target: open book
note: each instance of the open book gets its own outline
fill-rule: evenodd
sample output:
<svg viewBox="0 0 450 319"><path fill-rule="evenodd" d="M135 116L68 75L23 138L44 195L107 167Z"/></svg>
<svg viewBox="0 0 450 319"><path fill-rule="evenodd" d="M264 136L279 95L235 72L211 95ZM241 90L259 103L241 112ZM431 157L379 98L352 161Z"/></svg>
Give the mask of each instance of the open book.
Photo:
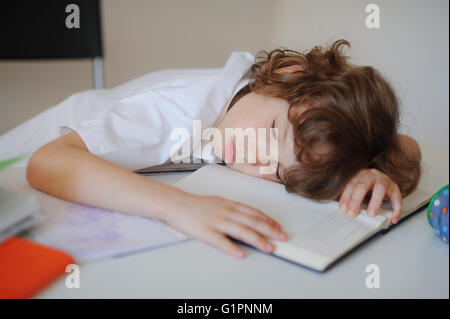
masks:
<svg viewBox="0 0 450 319"><path fill-rule="evenodd" d="M338 211L338 203L334 201L320 203L285 191L284 185L240 173L229 168L215 164L211 164L203 167L173 185L192 194L221 196L225 198L247 204L261 210L281 224L284 231L288 234L289 238L288 242L272 241L276 246L273 255L318 271L323 271L334 262L367 239L378 232L391 227L390 218L392 214L390 203L385 203L376 217L369 217L364 210L356 217L352 218L343 213ZM428 203L438 188L426 191L419 186L417 190L403 200L403 219Z"/></svg>

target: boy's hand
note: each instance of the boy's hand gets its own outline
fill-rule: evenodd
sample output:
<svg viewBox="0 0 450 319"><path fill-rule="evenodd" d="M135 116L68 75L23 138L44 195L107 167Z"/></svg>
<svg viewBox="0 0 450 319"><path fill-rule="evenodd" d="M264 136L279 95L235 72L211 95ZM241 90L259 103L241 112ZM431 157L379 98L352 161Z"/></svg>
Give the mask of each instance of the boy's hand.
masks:
<svg viewBox="0 0 450 319"><path fill-rule="evenodd" d="M275 247L266 237L269 237L279 241L287 240L287 235L281 229L280 225L275 221L260 211L247 205L217 196L199 196L189 194L182 206L175 212L171 213L167 220L169 225L191 236L211 244L231 255L241 259L244 255L243 250L236 244L231 241L226 235L233 237L267 253L272 253Z"/></svg>
<svg viewBox="0 0 450 319"><path fill-rule="evenodd" d="M371 192L371 198L367 208L367 212L369 216L375 216L380 208L385 197L389 198L393 207L393 214L390 222L394 224L398 222L402 208L402 198L400 190L397 184L393 181L385 174L375 169L363 169L354 176L344 188L339 201L339 209L351 216L356 216L360 211L360 207L364 199L369 192Z"/></svg>

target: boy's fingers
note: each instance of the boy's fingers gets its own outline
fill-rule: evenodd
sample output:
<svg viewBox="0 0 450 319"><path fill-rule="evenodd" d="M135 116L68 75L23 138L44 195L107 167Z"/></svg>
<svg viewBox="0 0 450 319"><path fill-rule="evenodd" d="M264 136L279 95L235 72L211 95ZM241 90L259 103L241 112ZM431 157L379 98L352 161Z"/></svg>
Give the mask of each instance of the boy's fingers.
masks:
<svg viewBox="0 0 450 319"><path fill-rule="evenodd" d="M388 189L388 195L391 201L393 208L393 215L391 219L391 221L393 224L397 223L400 217L402 210L402 198L400 190L397 184L396 183L392 183Z"/></svg>
<svg viewBox="0 0 450 319"><path fill-rule="evenodd" d="M234 207L235 209L247 214L258 217L262 218L269 221L271 223L280 227L281 229L281 225L273 219L261 211L257 209L238 202L232 202L234 203Z"/></svg>
<svg viewBox="0 0 450 319"><path fill-rule="evenodd" d="M219 230L234 238L238 239L256 248L265 252L272 252L276 247L265 238L261 235L257 233L257 232L246 226L238 223L232 222L223 222L216 226Z"/></svg>
<svg viewBox="0 0 450 319"><path fill-rule="evenodd" d="M349 183L345 186L344 191L343 191L339 201L339 210L343 212L347 212L348 207L348 203L350 199L351 193L352 195L354 185Z"/></svg>
<svg viewBox="0 0 450 319"><path fill-rule="evenodd" d="M350 202L354 189L358 182L365 174L365 170L361 170L361 171L357 173L354 177L352 177L345 187L340 198L339 203L339 210L345 213L348 213L349 205L350 207Z"/></svg>
<svg viewBox="0 0 450 319"><path fill-rule="evenodd" d="M385 183L377 182L373 188L372 193L372 195L369 204L367 208L367 212L369 216L375 216L377 212L380 208L385 197L386 191L386 187Z"/></svg>
<svg viewBox="0 0 450 319"><path fill-rule="evenodd" d="M349 183L346 186L341 196L339 203L339 209L345 213L348 213L350 205L352 194L357 183L359 179L355 175L355 177L351 179Z"/></svg>
<svg viewBox="0 0 450 319"><path fill-rule="evenodd" d="M204 241L213 245L230 255L231 255L237 258L241 258L245 256L243 251L238 245L234 243L224 235L212 230L207 232L205 237L203 239Z"/></svg>
<svg viewBox="0 0 450 319"><path fill-rule="evenodd" d="M264 219L260 218L261 217L238 212L228 214L229 218L234 221L245 225L257 231L262 234L277 240L283 240L287 239L287 235L282 232L280 228Z"/></svg>
<svg viewBox="0 0 450 319"><path fill-rule="evenodd" d="M350 201L348 213L352 216L356 216L358 213L361 205L367 193L371 187L373 185L374 181L370 176L364 176L358 183L355 187L351 196L351 201Z"/></svg>

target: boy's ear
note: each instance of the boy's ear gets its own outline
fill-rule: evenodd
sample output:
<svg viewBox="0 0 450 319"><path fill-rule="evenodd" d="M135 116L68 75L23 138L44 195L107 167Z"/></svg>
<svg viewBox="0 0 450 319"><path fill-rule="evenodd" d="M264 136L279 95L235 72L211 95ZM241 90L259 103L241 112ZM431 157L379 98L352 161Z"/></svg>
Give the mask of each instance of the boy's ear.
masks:
<svg viewBox="0 0 450 319"><path fill-rule="evenodd" d="M300 71L303 71L303 67L300 65L293 65L291 66L285 67L275 70L274 73L292 73Z"/></svg>

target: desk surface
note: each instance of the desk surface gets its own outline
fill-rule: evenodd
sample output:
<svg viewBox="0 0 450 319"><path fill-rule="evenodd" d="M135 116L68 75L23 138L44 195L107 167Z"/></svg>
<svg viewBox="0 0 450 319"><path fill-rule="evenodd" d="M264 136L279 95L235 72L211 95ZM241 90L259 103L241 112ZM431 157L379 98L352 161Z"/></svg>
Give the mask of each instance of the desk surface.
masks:
<svg viewBox="0 0 450 319"><path fill-rule="evenodd" d="M404 221L385 235L379 234L346 256L324 273L318 273L246 247L247 256L242 260L238 260L205 243L195 240L190 240L185 242L117 258L80 265L80 289L70 289L65 287L65 275L40 293L36 298L449 298L449 247L436 236L426 220L425 210ZM35 192L42 196L49 196L33 189L25 183L25 168L12 168L0 173L0 186ZM378 264L380 271L380 287L370 289L365 287L366 267L370 264ZM187 173L154 175L151 178L170 184L189 174ZM448 180L448 170L444 178ZM448 156L445 164L448 169ZM434 162L430 165L443 164Z"/></svg>

